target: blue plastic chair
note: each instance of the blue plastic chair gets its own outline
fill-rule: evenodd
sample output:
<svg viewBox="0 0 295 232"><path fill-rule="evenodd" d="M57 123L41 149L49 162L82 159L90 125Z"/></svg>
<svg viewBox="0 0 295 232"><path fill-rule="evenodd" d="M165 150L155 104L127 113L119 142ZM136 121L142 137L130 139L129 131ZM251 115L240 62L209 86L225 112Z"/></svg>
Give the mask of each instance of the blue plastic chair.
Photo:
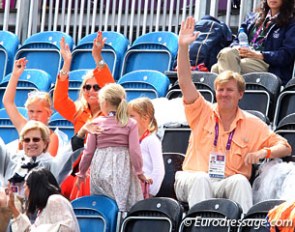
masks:
<svg viewBox="0 0 295 232"><path fill-rule="evenodd" d="M20 42L18 36L8 31L0 31L0 64L1 62L0 71L0 80L1 82L4 77L4 76L11 72L13 67L13 63L15 54L19 46Z"/></svg>
<svg viewBox="0 0 295 232"><path fill-rule="evenodd" d="M16 91L15 102L16 106L18 106L23 107L27 99L29 91L30 92L36 90L47 92L49 91L51 84L51 79L52 79L50 75L44 71L37 69L25 69L22 75L21 75L17 84ZM11 74L9 74L5 76L0 84L0 99L3 99L3 96L6 88L11 77ZM0 107L4 107L1 101L0 106Z"/></svg>
<svg viewBox="0 0 295 232"><path fill-rule="evenodd" d="M122 61L125 53L129 45L129 40L122 34L117 32L110 31L101 33L106 40L105 46L102 50L102 54L103 58L107 64L113 75L116 80L118 80L120 73ZM76 47L73 52L73 59L71 67L71 70L84 69L92 69L96 67L96 65L91 53L93 42L97 35L97 33L93 33L88 35L81 39Z"/></svg>
<svg viewBox="0 0 295 232"><path fill-rule="evenodd" d="M23 45L18 50L14 58L17 59L24 57L28 60L26 67L31 68L40 69L49 73L52 77L52 83L55 83L56 78L62 65L62 58L60 52L60 41L63 36L66 42L72 50L74 43L72 37L62 32L56 31L44 31L46 32L41 32L33 35L26 40L25 40Z"/></svg>
<svg viewBox="0 0 295 232"><path fill-rule="evenodd" d="M158 71L152 70L139 70L128 73L123 76L118 80L118 84L122 85L125 89L127 96L127 101L140 97L147 97L151 99L165 96L167 92L168 88L170 84L169 78L164 74Z"/></svg>
<svg viewBox="0 0 295 232"><path fill-rule="evenodd" d="M48 127L53 130L54 130L57 128L63 132L67 135L69 139L74 135L74 127L72 123L61 116L59 112L54 112L56 113L53 113L49 120Z"/></svg>
<svg viewBox="0 0 295 232"><path fill-rule="evenodd" d="M0 135L5 144L7 144L19 138L19 135L15 127L12 123L9 116L8 115L5 108L1 108L0 111ZM27 112L26 108L22 107L17 107L19 112L25 117L27 118Z"/></svg>
<svg viewBox="0 0 295 232"><path fill-rule="evenodd" d="M116 202L112 199L106 196L102 195L94 195L88 196L81 197L72 201L72 205L78 221L81 231L94 232L94 231L115 232L117 224L118 208Z"/></svg>
<svg viewBox="0 0 295 232"><path fill-rule="evenodd" d="M178 37L175 33L169 32L151 32L141 36L136 39L126 53L124 57L121 75L122 76L127 73L136 70L140 70L147 69L156 70L164 73L166 71L171 70L173 64L177 54L178 48Z"/></svg>

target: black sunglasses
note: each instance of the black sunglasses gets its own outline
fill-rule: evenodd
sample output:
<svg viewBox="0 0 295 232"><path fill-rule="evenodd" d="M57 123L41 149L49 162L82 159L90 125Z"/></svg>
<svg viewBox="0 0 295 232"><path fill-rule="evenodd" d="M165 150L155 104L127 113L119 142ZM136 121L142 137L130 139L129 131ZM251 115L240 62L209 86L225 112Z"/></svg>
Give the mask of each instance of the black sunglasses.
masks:
<svg viewBox="0 0 295 232"><path fill-rule="evenodd" d="M25 143L30 143L32 140L35 144L36 143L41 141L41 138L37 137L34 137L32 138L24 138L23 141Z"/></svg>
<svg viewBox="0 0 295 232"><path fill-rule="evenodd" d="M89 91L91 90L92 87L95 92L96 92L100 90L100 88L98 84L90 85L91 84L87 84L83 86L83 89Z"/></svg>

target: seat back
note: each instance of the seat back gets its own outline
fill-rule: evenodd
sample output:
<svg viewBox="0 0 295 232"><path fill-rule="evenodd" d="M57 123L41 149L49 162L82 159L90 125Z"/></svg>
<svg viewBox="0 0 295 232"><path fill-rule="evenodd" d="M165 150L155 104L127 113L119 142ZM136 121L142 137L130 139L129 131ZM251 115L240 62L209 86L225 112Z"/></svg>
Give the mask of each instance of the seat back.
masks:
<svg viewBox="0 0 295 232"><path fill-rule="evenodd" d="M28 94L32 91L36 90L44 92L49 92L49 91L51 84L51 76L47 73L44 71L37 69L25 69L18 81L16 89L15 103L17 107L18 106L23 107L28 97ZM9 74L5 76L0 84L0 98L2 99L7 86L11 77L11 74ZM4 107L1 101L1 107Z"/></svg>
<svg viewBox="0 0 295 232"><path fill-rule="evenodd" d="M147 97L152 99L159 97L163 97L166 95L170 82L167 76L162 73L158 71L150 70L139 70L128 73L123 76L118 80L118 84L122 85L125 89L127 94L127 100L129 101L136 98L141 97Z"/></svg>
<svg viewBox="0 0 295 232"><path fill-rule="evenodd" d="M117 224L118 208L116 202L112 199L106 196L102 195L93 195L91 196L86 196L78 198L72 201L72 205L78 221L80 227L80 231L95 232L93 231L115 232Z"/></svg>
<svg viewBox="0 0 295 232"><path fill-rule="evenodd" d="M176 34L171 32L151 32L137 38L132 45L125 54L122 67L121 76L129 72L137 70L141 70L148 69L155 70L159 71L163 73L168 70L171 70L173 62L175 60L178 48L178 38Z"/></svg>
<svg viewBox="0 0 295 232"><path fill-rule="evenodd" d="M242 210L241 206L237 203L231 200L227 199L218 198L214 199L205 200L200 202L196 204L190 209L185 217L182 221L179 230L181 232L187 231L209 232L214 231L219 232L223 231L226 232L231 231L233 232L237 230L237 222L241 218ZM236 223L228 223L234 220Z"/></svg>
<svg viewBox="0 0 295 232"><path fill-rule="evenodd" d="M266 115L272 121L274 117L276 102L278 96L280 91L281 85L281 79L274 74L267 72L252 72L243 75L246 83L246 90L244 96L240 102L240 107L244 109L251 110L256 110L260 111Z"/></svg>
<svg viewBox="0 0 295 232"><path fill-rule="evenodd" d="M107 39L106 40L104 48L102 50L102 56L114 76L115 80L118 80L120 75L121 67L124 55L129 45L129 40L122 34L117 32L111 31L102 32L102 36ZM95 61L92 56L92 50L93 42L97 35L97 33L93 33L86 36L81 39L76 47L73 52L73 59L71 67L71 70L84 69L92 69L96 67Z"/></svg>
<svg viewBox="0 0 295 232"><path fill-rule="evenodd" d="M121 232L139 232L137 231L146 232L151 231L151 230L164 232L169 231L171 232L178 231L178 227L182 217L183 212L183 208L179 202L171 198L159 197L142 200L138 202L131 208L126 217L123 221L121 227Z"/></svg>
<svg viewBox="0 0 295 232"><path fill-rule="evenodd" d="M171 127L167 128L164 128L164 132L161 143L162 143L162 150L164 153L168 153L172 152L173 153L177 153L186 154L186 151L188 146L191 129L188 127Z"/></svg>
<svg viewBox="0 0 295 232"><path fill-rule="evenodd" d="M254 231L265 232L269 231L269 228L266 228L267 223L266 218L268 211L275 207L275 206L280 204L284 202L284 200L280 200L276 199L278 200L269 200L261 202L258 203L251 207L243 219L241 224L239 227L239 232L247 232Z"/></svg>
<svg viewBox="0 0 295 232"><path fill-rule="evenodd" d="M72 37L63 32L55 31L46 31L44 32L40 32L33 35L27 39L24 43L18 50L15 56L15 59L26 57L28 61L26 65L27 68L40 69L47 72L52 78L52 83L55 83L56 78L62 65L62 60L60 52L60 41L62 37L64 37L71 50L74 43Z"/></svg>
<svg viewBox="0 0 295 232"><path fill-rule="evenodd" d="M274 130L279 125L281 120L288 115L295 113L295 103L294 105L295 99L295 88L293 91L291 88L287 88L281 92L278 97L277 102L276 109L275 111L273 124Z"/></svg>
<svg viewBox="0 0 295 232"><path fill-rule="evenodd" d="M275 132L285 138L291 146L292 148L291 156L287 156L282 159L287 162L291 161L295 162L295 113L291 113L293 114L288 115L281 120L279 124L276 128Z"/></svg>
<svg viewBox="0 0 295 232"><path fill-rule="evenodd" d="M159 191L156 196L157 197L169 197L177 200L174 188L175 177L175 173L178 171L182 170L182 166L185 155L180 153L163 153L164 164L165 168L165 175L163 180Z"/></svg>
<svg viewBox="0 0 295 232"><path fill-rule="evenodd" d="M270 120L269 119L266 115L259 111L253 110L246 110L247 112L257 117L267 124L268 125L270 124Z"/></svg>
<svg viewBox="0 0 295 232"><path fill-rule="evenodd" d="M50 118L48 125L50 129L54 130L57 128L63 132L67 135L69 139L74 135L74 128L72 123L64 118L58 113L60 112L55 112Z"/></svg>
<svg viewBox="0 0 295 232"><path fill-rule="evenodd" d="M0 135L5 144L6 144L19 138L19 136L18 132L15 127L12 123L9 116L8 115L5 108L1 108L0 111ZM22 107L17 107L19 112L26 118L27 118L27 112L26 108Z"/></svg>
<svg viewBox="0 0 295 232"><path fill-rule="evenodd" d="M8 73L12 72L13 66L14 57L17 50L20 44L20 43L19 39L17 35L8 31L0 31L0 64L1 62L0 71L0 82L1 82L5 75L10 74Z"/></svg>

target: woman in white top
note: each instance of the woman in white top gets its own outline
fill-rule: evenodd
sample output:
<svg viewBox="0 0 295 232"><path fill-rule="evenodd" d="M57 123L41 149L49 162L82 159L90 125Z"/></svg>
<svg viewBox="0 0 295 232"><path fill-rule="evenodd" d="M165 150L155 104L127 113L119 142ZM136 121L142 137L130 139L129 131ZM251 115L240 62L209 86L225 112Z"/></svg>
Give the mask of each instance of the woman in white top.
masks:
<svg viewBox="0 0 295 232"><path fill-rule="evenodd" d="M137 121L139 133L140 141L140 145L142 154L143 162L143 171L147 177L152 179L153 181L149 188L149 193L152 197L156 195L160 189L165 173L164 163L162 153L161 141L156 135L158 128L157 122L155 118L155 111L152 102L147 98L138 98L133 100L128 103L128 112L129 116Z"/></svg>
<svg viewBox="0 0 295 232"><path fill-rule="evenodd" d="M60 188L55 178L51 172L44 168L36 168L29 172L25 180L24 187L25 195L27 199L27 213L37 213L37 217L34 223L32 225L27 215L19 212L14 202L14 194L9 185L9 198L8 205L12 212L13 218L11 226L13 232L34 231L48 231L79 232L79 226L70 202L60 194Z"/></svg>

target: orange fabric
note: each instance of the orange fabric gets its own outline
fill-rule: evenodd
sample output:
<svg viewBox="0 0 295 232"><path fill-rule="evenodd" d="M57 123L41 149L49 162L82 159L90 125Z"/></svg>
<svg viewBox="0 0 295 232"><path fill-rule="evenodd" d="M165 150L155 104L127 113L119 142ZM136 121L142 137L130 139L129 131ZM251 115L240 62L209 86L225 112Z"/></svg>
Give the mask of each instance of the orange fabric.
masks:
<svg viewBox="0 0 295 232"><path fill-rule="evenodd" d="M288 201L290 202L285 202L277 206L268 212L268 221L269 221L271 225L270 232L276 232L276 227L279 231L284 232L293 232L295 228L295 202L292 202Z"/></svg>
<svg viewBox="0 0 295 232"><path fill-rule="evenodd" d="M217 150L219 153L226 154L226 163L225 176L230 176L236 174L241 174L245 176L249 179L251 175L252 165L245 165L244 159L246 154L280 143L290 148L290 146L285 139L271 131L265 123L248 113L239 109L236 116L228 131L223 130L223 125L219 124L219 134L217 146ZM220 122L221 121L216 104L212 104L204 100L204 99L201 95L193 104L185 104L185 109L186 115L190 128L193 128L191 133L190 140L183 165L183 170L190 171L199 171L208 172L209 158L210 153L215 150L213 145L215 134L215 130L216 116ZM235 128L230 151L226 153L226 144L228 140L229 134Z"/></svg>
<svg viewBox="0 0 295 232"><path fill-rule="evenodd" d="M82 126L89 120L93 118L89 109L82 112L78 117L74 118L75 114L77 113L76 106L73 100L70 99L68 95L69 81L68 79L62 81L57 77L53 98L54 108L65 118L69 121L73 123L75 133L77 133ZM101 69L97 68L92 72L99 86L102 87L107 83L113 83L115 82L109 69L107 65Z"/></svg>
<svg viewBox="0 0 295 232"><path fill-rule="evenodd" d="M57 79L53 97L53 101L55 109L65 118L69 121L73 123L75 133L77 133L80 129L87 121L92 119L91 111L88 109L84 110L78 117L74 118L75 114L77 113L76 106L73 100L70 99L68 95L68 89L69 83L68 79L61 81L58 77ZM86 182L80 186L80 190L78 190L74 184L76 179L77 178L71 175L62 183L61 187L63 195L69 199L73 200L78 197L88 195L90 194L90 190L89 177L86 178ZM97 68L92 72L99 86L102 87L106 84L115 82L109 69L107 65L102 68ZM74 162L73 167L79 166L81 156ZM101 111L98 116L103 115Z"/></svg>

